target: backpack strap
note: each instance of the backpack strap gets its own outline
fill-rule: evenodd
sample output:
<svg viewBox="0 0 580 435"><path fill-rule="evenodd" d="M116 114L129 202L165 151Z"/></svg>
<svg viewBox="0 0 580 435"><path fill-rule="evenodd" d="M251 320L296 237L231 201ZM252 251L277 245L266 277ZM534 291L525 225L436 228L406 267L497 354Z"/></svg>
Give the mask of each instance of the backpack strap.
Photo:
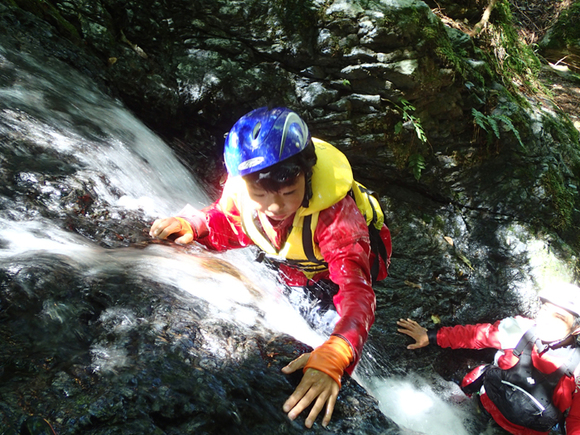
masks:
<svg viewBox="0 0 580 435"><path fill-rule="evenodd" d="M531 355L531 350L533 346L537 339L535 333L535 326L533 326L524 333L517 345L513 350L513 355L519 358L525 350L529 349Z"/></svg>
<svg viewBox="0 0 580 435"><path fill-rule="evenodd" d="M580 363L580 348L574 347L572 352L565 364L558 368L558 370L562 371L562 375L572 376L573 377L575 376L575 372Z"/></svg>
<svg viewBox="0 0 580 435"><path fill-rule="evenodd" d="M380 233L373 224L377 219L377 212L371 200L369 202L373 213L373 217L370 225L368 225L369 234L369 238L371 243L371 251L375 253L375 257L372 265L371 266L371 274L372 282L375 283L379 273L380 265L379 261L386 261L387 256L386 249L380 237ZM361 189L364 193L368 195L370 191L365 190Z"/></svg>
<svg viewBox="0 0 580 435"><path fill-rule="evenodd" d="M381 261L388 265L388 257L387 249L380 235L380 229L376 228L375 223L378 222L379 215L371 196L377 201L377 207L381 208L380 204L379 199L376 193L360 184L355 182L357 187L363 197L365 196L372 212L372 217L367 227L368 227L371 251L375 254L373 263L370 268L372 283L376 283L379 274ZM356 195L352 188L348 194L356 201ZM382 219L384 224L387 225L383 210L381 209ZM365 218L363 210L359 209Z"/></svg>
<svg viewBox="0 0 580 435"><path fill-rule="evenodd" d="M541 342L535 335L535 326L527 330L524 334L513 351L513 353L516 357L520 358L524 352L527 354L531 355L531 350L535 344L540 354L549 348L549 346ZM559 378L565 375L569 376L573 376L576 369L580 364L580 347L575 346L570 353L566 362L557 368L555 372L559 373Z"/></svg>

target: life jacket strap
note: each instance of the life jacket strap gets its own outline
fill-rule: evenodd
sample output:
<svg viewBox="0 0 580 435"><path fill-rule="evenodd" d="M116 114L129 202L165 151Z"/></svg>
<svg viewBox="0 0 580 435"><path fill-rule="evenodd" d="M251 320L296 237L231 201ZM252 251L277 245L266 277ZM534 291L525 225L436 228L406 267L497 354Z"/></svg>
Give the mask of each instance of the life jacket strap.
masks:
<svg viewBox="0 0 580 435"><path fill-rule="evenodd" d="M317 264L326 264L317 258L314 253L313 238L312 230L311 226L312 222L312 215L305 216L303 221L302 238L303 247L305 255L309 262Z"/></svg>

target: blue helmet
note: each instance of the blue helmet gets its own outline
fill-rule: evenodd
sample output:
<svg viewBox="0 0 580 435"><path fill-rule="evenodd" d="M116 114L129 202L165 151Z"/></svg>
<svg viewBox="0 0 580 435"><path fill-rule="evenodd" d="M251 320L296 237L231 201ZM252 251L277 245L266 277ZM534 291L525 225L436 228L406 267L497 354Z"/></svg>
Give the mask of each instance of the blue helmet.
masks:
<svg viewBox="0 0 580 435"><path fill-rule="evenodd" d="M241 117L232 128L227 136L224 151L224 157L227 170L230 176L242 176L262 170L301 152L308 144L311 139L307 125L296 113L287 108L275 108L270 110L265 107L254 110Z"/></svg>

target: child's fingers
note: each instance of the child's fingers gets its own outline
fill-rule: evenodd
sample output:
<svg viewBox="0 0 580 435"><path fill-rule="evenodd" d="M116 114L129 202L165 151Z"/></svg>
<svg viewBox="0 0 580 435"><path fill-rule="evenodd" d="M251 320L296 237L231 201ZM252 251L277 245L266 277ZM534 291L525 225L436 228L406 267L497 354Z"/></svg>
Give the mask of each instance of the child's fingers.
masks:
<svg viewBox="0 0 580 435"><path fill-rule="evenodd" d="M331 395L328 400L327 403L326 410L322 423L323 427L327 427L331 420L337 397L336 395Z"/></svg>
<svg viewBox="0 0 580 435"><path fill-rule="evenodd" d="M192 242L193 242L193 234L189 233L186 233L186 234L176 239L175 238L175 243L180 244L188 244Z"/></svg>
<svg viewBox="0 0 580 435"><path fill-rule="evenodd" d="M292 361L286 366L282 368L282 372L288 374L295 372L297 370L304 368L310 356L310 353L306 353L304 354Z"/></svg>

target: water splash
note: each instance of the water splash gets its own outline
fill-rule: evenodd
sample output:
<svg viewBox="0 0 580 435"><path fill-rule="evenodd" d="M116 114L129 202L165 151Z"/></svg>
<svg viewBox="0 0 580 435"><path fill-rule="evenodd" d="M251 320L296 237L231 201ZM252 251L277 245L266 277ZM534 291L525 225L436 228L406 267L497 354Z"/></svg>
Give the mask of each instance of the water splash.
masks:
<svg viewBox="0 0 580 435"><path fill-rule="evenodd" d="M78 175L94 182L101 198L111 204L133 208L139 208L154 216L164 216L177 212L176 207L184 202L200 207L209 202L206 194L166 144L116 101L104 97L92 83L73 70L56 63L49 66L27 54L15 54L0 46L0 108L2 115L0 134L9 139L24 138L37 149L49 150L64 162L80 167ZM106 183L98 176L106 170Z"/></svg>
<svg viewBox="0 0 580 435"><path fill-rule="evenodd" d="M439 379L435 385L433 379L427 380L416 374L410 374L406 377L376 378L368 379L365 383L368 389L379 401L380 410L400 425L428 435L467 435L471 433L468 422L472 413L472 405L456 384Z"/></svg>
<svg viewBox="0 0 580 435"><path fill-rule="evenodd" d="M401 364L395 359L386 358L384 352L367 342L361 361L353 374L353 378L369 392L378 402L380 410L403 428L411 430L413 434L436 435L495 435L504 434L503 430L495 426L486 418L482 416L476 400L465 395L456 383L447 381L436 373L418 373L410 372L401 377Z"/></svg>

